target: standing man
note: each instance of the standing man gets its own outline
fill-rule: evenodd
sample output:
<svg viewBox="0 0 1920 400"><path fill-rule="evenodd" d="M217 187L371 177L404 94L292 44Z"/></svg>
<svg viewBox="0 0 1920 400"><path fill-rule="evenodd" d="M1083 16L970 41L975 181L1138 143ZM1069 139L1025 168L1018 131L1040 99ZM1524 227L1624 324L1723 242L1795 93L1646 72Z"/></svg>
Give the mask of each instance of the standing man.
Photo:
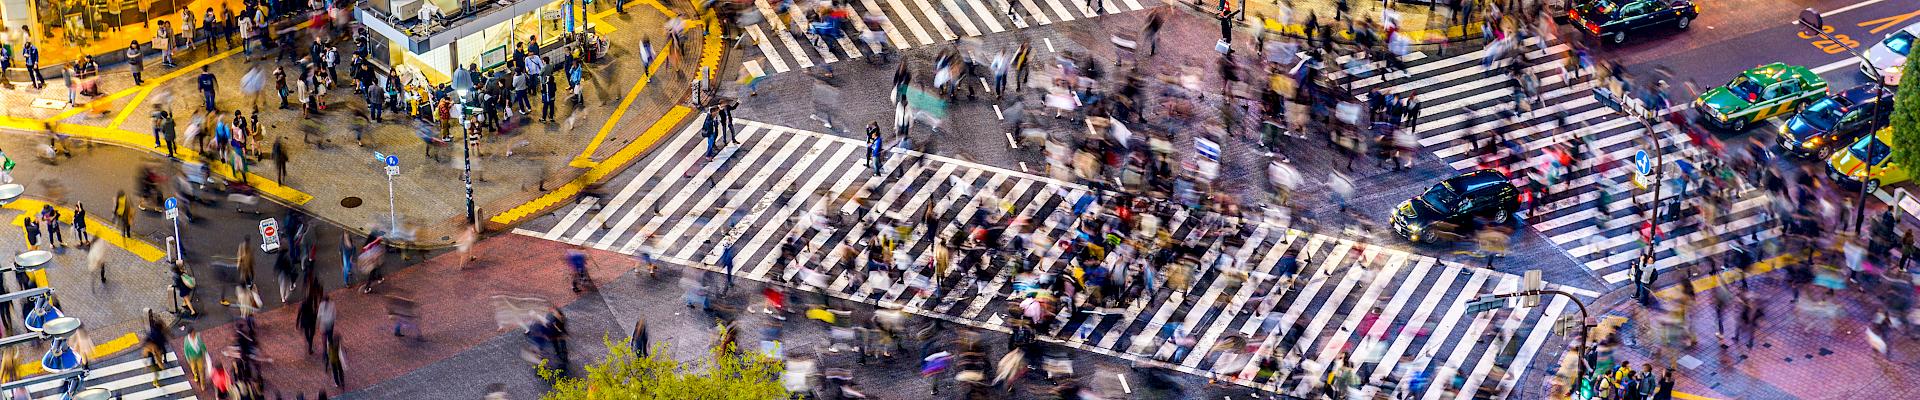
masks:
<svg viewBox="0 0 1920 400"><path fill-rule="evenodd" d="M203 102L205 110L210 112L216 111L215 98L217 79L215 75L211 73L209 67L203 65L201 74L197 77L198 85L203 94Z"/></svg>
<svg viewBox="0 0 1920 400"><path fill-rule="evenodd" d="M276 138L272 147L272 160L275 166L278 181L284 185L286 182L286 178L287 166L289 159L284 143L281 139Z"/></svg>
<svg viewBox="0 0 1920 400"><path fill-rule="evenodd" d="M868 142L868 147L866 163L873 167L874 175L879 175L882 171L882 162L881 158L884 147L880 129L876 121L871 121L866 130Z"/></svg>
<svg viewBox="0 0 1920 400"><path fill-rule="evenodd" d="M719 128L733 144L741 144L737 137L737 128L733 125L732 111L738 106L737 102L727 100L715 106L715 110L719 117Z"/></svg>
<svg viewBox="0 0 1920 400"><path fill-rule="evenodd" d="M23 63L28 72L31 83L35 89L44 88L44 78L39 69L39 51L34 42L30 40L25 43L22 51Z"/></svg>
<svg viewBox="0 0 1920 400"><path fill-rule="evenodd" d="M542 115L541 120L548 122L554 122L555 118L555 106L554 102L557 89L557 82L553 77L541 72L538 76L542 101Z"/></svg>

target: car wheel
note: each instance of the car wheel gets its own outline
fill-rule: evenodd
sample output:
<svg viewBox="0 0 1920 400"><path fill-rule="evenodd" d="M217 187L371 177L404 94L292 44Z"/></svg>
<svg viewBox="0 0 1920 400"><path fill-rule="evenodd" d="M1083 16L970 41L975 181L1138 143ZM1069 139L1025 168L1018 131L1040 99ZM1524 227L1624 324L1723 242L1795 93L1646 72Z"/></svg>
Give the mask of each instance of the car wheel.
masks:
<svg viewBox="0 0 1920 400"><path fill-rule="evenodd" d="M1502 211L1497 212L1493 219L1493 222L1499 224L1505 224L1508 220L1510 218L1511 212L1502 210Z"/></svg>
<svg viewBox="0 0 1920 400"><path fill-rule="evenodd" d="M1729 121L1727 125L1729 130L1738 132L1739 131L1745 131L1748 123L1744 120L1732 120L1734 121Z"/></svg>
<svg viewBox="0 0 1920 400"><path fill-rule="evenodd" d="M1626 40L1626 32L1618 32L1611 35L1610 39L1611 43L1616 45L1623 44Z"/></svg>
<svg viewBox="0 0 1920 400"><path fill-rule="evenodd" d="M1867 180L1865 184L1866 185L1865 190L1867 193L1877 192L1881 184L1879 180L1875 179Z"/></svg>
<svg viewBox="0 0 1920 400"><path fill-rule="evenodd" d="M1688 29L1690 25L1691 18L1687 17L1682 17L1676 21L1676 28L1683 30Z"/></svg>

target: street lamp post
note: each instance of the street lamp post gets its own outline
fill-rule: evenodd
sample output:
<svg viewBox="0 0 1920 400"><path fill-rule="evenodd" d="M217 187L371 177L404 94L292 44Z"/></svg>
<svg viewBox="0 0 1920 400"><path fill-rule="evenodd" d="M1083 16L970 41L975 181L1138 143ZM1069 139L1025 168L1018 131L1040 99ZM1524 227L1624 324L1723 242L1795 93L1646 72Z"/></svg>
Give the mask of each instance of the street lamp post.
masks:
<svg viewBox="0 0 1920 400"><path fill-rule="evenodd" d="M463 136L461 140L463 152L462 173L462 180L465 187L465 197L468 221L475 227L479 226L477 207L474 196L472 178L473 159L472 148L478 138L474 133L467 129L464 123L466 113L465 96L474 86L470 73L463 68L456 68L452 83L456 96L456 102L459 112L455 114L461 121Z"/></svg>
<svg viewBox="0 0 1920 400"><path fill-rule="evenodd" d="M1867 135L1871 136L1876 132L1878 123L1877 115L1880 107L1879 97L1884 95L1886 87L1879 69L1866 57L1845 41L1836 40L1824 30L1824 19L1820 12L1812 8L1806 8L1801 11L1796 23L1808 31L1842 47L1855 57L1860 59L1869 75L1875 88L1873 94L1876 99L1869 114L1874 116L1869 121ZM1870 190L1868 183L1872 178L1873 156L1871 146L1866 156L1861 160L1865 167L1864 174L1860 180L1860 188L1857 199L1853 227L1855 234L1859 234L1864 224L1864 214L1868 192L1879 189L1875 187ZM1889 154L1882 157L1891 157L1891 148L1889 145Z"/></svg>

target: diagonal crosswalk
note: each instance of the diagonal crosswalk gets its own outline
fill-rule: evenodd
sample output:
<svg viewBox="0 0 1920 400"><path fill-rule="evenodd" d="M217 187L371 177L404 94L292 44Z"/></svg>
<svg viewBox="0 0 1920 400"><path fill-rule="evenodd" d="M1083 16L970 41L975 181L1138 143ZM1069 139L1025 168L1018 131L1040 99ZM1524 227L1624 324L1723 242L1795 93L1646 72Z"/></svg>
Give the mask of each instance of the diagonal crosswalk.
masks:
<svg viewBox="0 0 1920 400"><path fill-rule="evenodd" d="M864 22L855 21L851 30L844 30L834 38L824 38L780 24L779 11L767 0L756 0L752 12L760 12L771 23L748 26L743 29L755 44L759 57L748 56L742 67L754 75L774 74L872 56L884 51L894 51L949 42L959 38L969 37L1137 10L1161 4L1134 0L1101 0L1104 10L1092 8L1085 0L863 0L846 2L863 16L877 12L886 17L882 26L886 44L873 44L860 39L869 29ZM803 27L809 26L803 13L794 12L794 24Z"/></svg>
<svg viewBox="0 0 1920 400"><path fill-rule="evenodd" d="M1422 105L1420 118L1413 127L1421 145L1453 168L1463 171L1483 169L1482 156L1501 146L1493 138L1494 132L1527 151L1523 163L1511 166L1517 184L1529 176L1540 176L1553 157L1541 150L1560 145L1571 146L1575 137L1587 138L1589 154L1577 169L1550 186L1526 215L1529 225L1609 284L1627 283L1631 264L1644 246L1639 230L1647 217L1635 204L1654 204L1651 190L1639 190L1630 182L1631 168L1615 167L1593 174L1591 167L1607 159L1623 166L1641 149L1659 155L1647 142L1655 136L1668 161L1685 160L1696 165L1710 156L1671 125L1661 121L1649 130L1639 121L1611 109L1595 96L1592 72L1566 71L1569 46L1563 43L1543 43L1537 38L1523 42L1523 68L1539 76L1539 106L1506 119L1498 114L1515 109L1514 92L1522 89L1504 73L1489 73L1482 65L1485 49L1443 57L1415 53L1403 58L1410 65L1408 73L1379 73L1380 63L1373 63L1362 73L1339 77L1360 93L1376 90L1387 93L1416 94ZM1655 247L1656 266L1663 270L1724 253L1740 240L1769 239L1781 234L1769 213L1771 198L1752 185L1737 181L1727 209L1715 222L1689 216L1659 222L1658 227L1668 236ZM1670 182L1663 190L1662 201L1680 196ZM1557 130L1565 120L1568 129Z"/></svg>
<svg viewBox="0 0 1920 400"><path fill-rule="evenodd" d="M115 399L134 400L163 399L196 399L192 383L188 379L179 359L170 350L164 361L165 368L156 376L149 368L152 362L137 351L94 362L83 384L85 388L99 388L111 391ZM61 383L56 381L29 385L27 389L33 399L46 400L62 399Z"/></svg>
<svg viewBox="0 0 1920 400"><path fill-rule="evenodd" d="M932 258L935 240L946 240L983 209L1003 210L1034 231L1032 240L1043 247L1078 230L1074 205L1098 194L1086 187L1003 168L897 149L885 158L881 174L866 164L866 144L859 140L751 121L738 124L742 143L723 150L713 160L701 160L704 143L692 128L671 137L636 167L641 172L607 184L620 189L605 200L586 199L515 232L635 255L646 249L666 261L712 268L726 248L733 248L738 275L761 281L793 281L799 269L774 262L783 239L793 235L808 244L798 260L829 275L822 289L836 296L892 306L969 325L1005 330L1008 326L1007 304L1026 297L1031 282L1006 271L998 253L988 253L984 275L951 270L947 276L931 277L928 268L916 268L895 284L862 278L864 262L843 259L837 248L892 245L908 265L925 266ZM1479 294L1517 291L1519 276L1452 263L1390 247L1264 224L1244 234L1206 234L1213 218L1176 209L1164 219L1175 238L1191 238L1208 250L1191 268L1187 287L1173 288L1162 275L1142 298L1072 313L1043 333L1066 346L1133 360L1161 358L1180 370L1277 391L1296 390L1296 383L1245 368L1288 355L1325 364L1344 358L1378 359L1360 368L1361 376L1385 376L1401 358L1423 355L1421 368L1452 368L1479 382L1498 376L1488 387L1510 387L1568 303L1562 300L1478 315L1466 315L1466 302ZM925 213L937 214L934 225L917 227L896 244L867 243L860 232L893 221L916 221ZM835 229L811 229L803 215L838 214L849 216ZM1044 254L1036 268L1047 272L1069 268L1057 254ZM1298 260L1298 276L1281 277L1282 259ZM928 293L909 288L911 281L932 282L941 289ZM1116 251L1108 253L1109 266L1123 257ZM1592 297L1591 291L1550 285ZM1193 338L1184 349L1175 337Z"/></svg>

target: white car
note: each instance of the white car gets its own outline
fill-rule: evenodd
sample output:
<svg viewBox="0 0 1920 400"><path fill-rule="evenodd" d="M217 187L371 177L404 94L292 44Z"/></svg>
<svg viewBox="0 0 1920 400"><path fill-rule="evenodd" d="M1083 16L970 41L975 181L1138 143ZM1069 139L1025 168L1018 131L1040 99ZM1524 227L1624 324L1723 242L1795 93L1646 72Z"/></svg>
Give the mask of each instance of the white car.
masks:
<svg viewBox="0 0 1920 400"><path fill-rule="evenodd" d="M1882 79L1882 83L1890 86L1898 84L1901 78L1903 65L1908 58L1909 53L1920 40L1920 23L1916 23L1889 34L1884 39L1867 50L1864 55L1874 68L1880 68L1879 75ZM1876 76L1867 65L1862 65L1862 71L1870 77Z"/></svg>

